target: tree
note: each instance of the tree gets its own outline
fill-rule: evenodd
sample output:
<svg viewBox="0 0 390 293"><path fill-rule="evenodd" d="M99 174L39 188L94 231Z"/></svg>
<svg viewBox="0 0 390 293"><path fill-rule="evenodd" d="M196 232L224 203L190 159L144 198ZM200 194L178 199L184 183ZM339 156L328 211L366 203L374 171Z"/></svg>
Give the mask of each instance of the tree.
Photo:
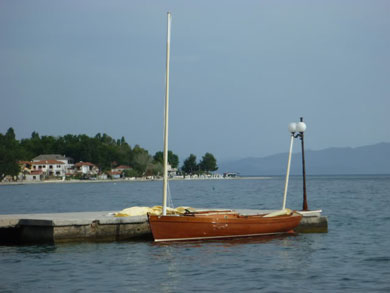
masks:
<svg viewBox="0 0 390 293"><path fill-rule="evenodd" d="M138 172L136 170L132 169L126 169L128 170L124 170L124 176L127 177L136 177L138 176Z"/></svg>
<svg viewBox="0 0 390 293"><path fill-rule="evenodd" d="M13 128L9 128L5 135L0 134L0 181L4 180L4 177L8 175L12 176L16 176L20 173L20 168L17 162L19 155L19 143L15 138L15 134Z"/></svg>
<svg viewBox="0 0 390 293"><path fill-rule="evenodd" d="M123 136L119 139L115 139L104 133L98 133L93 137L84 134L76 135L68 134L64 136L40 136L35 130L31 135L31 137L20 141L16 140L14 131L11 127L6 134L0 134L0 180L7 175L17 176L19 172L18 160L23 160L30 161L35 157L42 154L61 154L72 158L77 162L79 161L90 162L96 165L103 171L111 170L114 165L129 165L134 169L133 176L136 172L140 177L146 174L157 175L162 173L162 154L156 153L154 159L149 155L148 151L137 145L133 148L128 144ZM168 151L168 160L173 168L177 168L180 159L172 151Z"/></svg>
<svg viewBox="0 0 390 293"><path fill-rule="evenodd" d="M136 145L133 150L133 159L132 164L134 169L137 170L138 174L142 176L146 173L146 171L152 160L151 157L146 150L137 145Z"/></svg>
<svg viewBox="0 0 390 293"><path fill-rule="evenodd" d="M43 146L41 142L41 139L38 133L34 131L31 135L31 139L22 139L20 143L20 144L22 151L22 155L21 159L28 160L30 160L36 156L40 154L43 154Z"/></svg>
<svg viewBox="0 0 390 293"><path fill-rule="evenodd" d="M179 164L179 157L170 150L168 152L168 162L171 166L173 168L177 168ZM161 151L157 151L153 158L155 162L159 162L160 163L163 165L163 152Z"/></svg>
<svg viewBox="0 0 390 293"><path fill-rule="evenodd" d="M199 165L201 170L207 173L214 171L216 171L218 168L216 160L214 156L210 153L206 153L202 158L202 159Z"/></svg>
<svg viewBox="0 0 390 293"><path fill-rule="evenodd" d="M153 157L153 160L156 162L163 164L163 153L162 151L158 151L158 153L157 151Z"/></svg>
<svg viewBox="0 0 390 293"><path fill-rule="evenodd" d="M174 154L172 151L168 151L168 161L172 168L177 168L179 164L179 159L178 155Z"/></svg>
<svg viewBox="0 0 390 293"><path fill-rule="evenodd" d="M150 162L148 165L144 175L147 176L161 176L163 173L163 165L159 162Z"/></svg>
<svg viewBox="0 0 390 293"><path fill-rule="evenodd" d="M192 174L198 170L198 166L196 162L196 157L194 154L190 154L190 156L185 160L184 161L182 168L181 168L184 173L188 174Z"/></svg>

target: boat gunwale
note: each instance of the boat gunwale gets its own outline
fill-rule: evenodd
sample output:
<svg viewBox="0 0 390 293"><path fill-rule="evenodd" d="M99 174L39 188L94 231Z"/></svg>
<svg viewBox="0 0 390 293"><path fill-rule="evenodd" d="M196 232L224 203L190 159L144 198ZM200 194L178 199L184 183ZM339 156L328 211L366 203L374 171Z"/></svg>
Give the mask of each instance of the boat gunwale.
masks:
<svg viewBox="0 0 390 293"><path fill-rule="evenodd" d="M189 223L193 224L200 223L204 224L207 223L218 223L241 224L244 220L248 224L259 224L259 219L262 220L261 224L268 224L281 223L296 217L302 219L302 215L296 212L290 215L283 215L272 217L263 217L267 214L257 215L242 215L237 213L235 214L229 214L227 218L223 217L223 215L220 215L216 218L215 215L206 216L172 215L154 215L148 214L148 220L154 222L152 221L158 220L158 222L175 223ZM238 217L231 217L236 216Z"/></svg>

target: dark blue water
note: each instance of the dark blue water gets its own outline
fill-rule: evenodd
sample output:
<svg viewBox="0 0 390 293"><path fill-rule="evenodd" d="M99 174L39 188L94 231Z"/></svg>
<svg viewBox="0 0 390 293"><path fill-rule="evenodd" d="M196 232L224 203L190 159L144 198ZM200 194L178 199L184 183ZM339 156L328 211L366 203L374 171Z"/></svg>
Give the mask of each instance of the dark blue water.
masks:
<svg viewBox="0 0 390 293"><path fill-rule="evenodd" d="M156 244L149 242L86 243L37 246L0 246L0 292L178 292L182 291L199 292L390 292L390 176L354 176L344 177L335 176L331 177L308 177L309 209L322 209L329 220L329 234L301 234L296 236L166 244ZM0 213L25 213L118 210L135 205L155 205L161 202L161 182L127 182L120 183L49 184L8 186L0 186ZM281 207L284 182L282 178L267 180L175 181L170 183L174 206L189 205L197 207L258 208L276 209ZM291 178L287 206L294 209L301 208L301 178Z"/></svg>

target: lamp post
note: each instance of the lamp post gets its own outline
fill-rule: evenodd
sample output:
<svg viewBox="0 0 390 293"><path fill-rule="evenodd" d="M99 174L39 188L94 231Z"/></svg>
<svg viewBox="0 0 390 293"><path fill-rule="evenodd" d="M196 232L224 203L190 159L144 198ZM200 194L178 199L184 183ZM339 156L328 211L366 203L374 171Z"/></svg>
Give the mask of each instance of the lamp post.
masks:
<svg viewBox="0 0 390 293"><path fill-rule="evenodd" d="M303 121L303 117L301 117L299 122L296 125L296 131L299 133L295 135L295 137L299 137L301 141L302 164L303 180L303 205L302 210L304 211L308 211L307 197L306 186L306 178L305 163L304 144L304 132L306 129L306 125Z"/></svg>
<svg viewBox="0 0 390 293"><path fill-rule="evenodd" d="M301 116L300 121L301 122L296 123L294 122L289 124L288 129L291 134L290 147L288 161L286 176L285 187L284 194L283 209L285 209L286 201L286 197L288 185L290 169L293 141L294 138L298 138L299 137L301 141L302 153L302 160L303 182L303 205L302 210L304 211L308 211L307 197L306 188L306 174L305 167L304 144L304 132L306 129L306 125L303 121L303 119Z"/></svg>
<svg viewBox="0 0 390 293"><path fill-rule="evenodd" d="M297 124L295 123L290 123L288 127L289 132L291 133L290 144L288 159L287 169L286 174L285 184L283 201L283 205L282 210L285 210L287 193L288 187L289 177L291 161L292 152L294 136L296 129Z"/></svg>

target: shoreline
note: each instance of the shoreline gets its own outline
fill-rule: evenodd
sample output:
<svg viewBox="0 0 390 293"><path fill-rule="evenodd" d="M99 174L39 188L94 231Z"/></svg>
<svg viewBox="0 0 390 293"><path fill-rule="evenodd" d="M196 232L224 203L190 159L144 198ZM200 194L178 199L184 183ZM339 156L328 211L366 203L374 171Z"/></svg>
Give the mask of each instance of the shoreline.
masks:
<svg viewBox="0 0 390 293"><path fill-rule="evenodd" d="M5 182L0 182L0 186L13 185L19 185L42 184L63 184L86 183L114 183L137 182L143 182L162 181L162 178L147 179L145 178L140 178L136 179L116 179L94 180L78 180L74 179L70 180L56 180L34 181L27 181ZM228 180L226 181L235 180L268 180L274 178L269 176L264 177L260 176L254 177L246 177L224 178L172 178L168 181L185 181L189 180L193 181L202 180Z"/></svg>

